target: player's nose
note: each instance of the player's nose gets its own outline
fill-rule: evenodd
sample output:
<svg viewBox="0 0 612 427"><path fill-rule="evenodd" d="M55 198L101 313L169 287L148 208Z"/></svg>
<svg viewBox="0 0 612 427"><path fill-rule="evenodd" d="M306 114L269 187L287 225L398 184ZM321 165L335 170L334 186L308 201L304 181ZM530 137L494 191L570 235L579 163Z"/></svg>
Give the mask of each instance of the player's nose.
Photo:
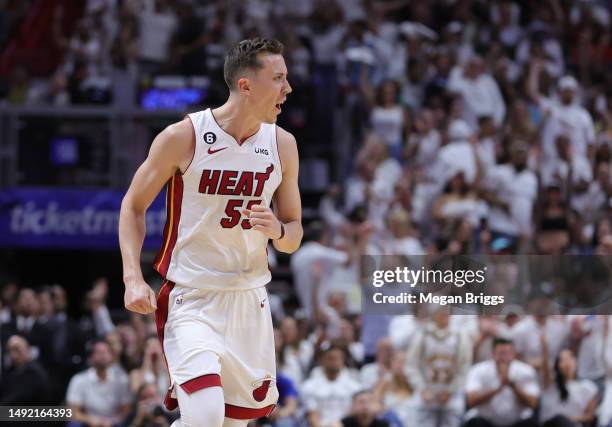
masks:
<svg viewBox="0 0 612 427"><path fill-rule="evenodd" d="M285 94L288 94L292 92L292 88L288 80L285 80L285 86L284 90Z"/></svg>

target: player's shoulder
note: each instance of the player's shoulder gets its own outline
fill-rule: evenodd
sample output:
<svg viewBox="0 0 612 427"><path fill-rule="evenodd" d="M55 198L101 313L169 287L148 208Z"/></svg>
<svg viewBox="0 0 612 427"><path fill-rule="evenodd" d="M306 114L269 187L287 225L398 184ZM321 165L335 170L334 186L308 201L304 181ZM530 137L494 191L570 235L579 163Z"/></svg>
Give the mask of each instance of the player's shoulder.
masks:
<svg viewBox="0 0 612 427"><path fill-rule="evenodd" d="M297 143L296 139L293 134L286 130L280 126L276 125L276 135L277 141L279 145L279 150L282 144L283 146L296 147Z"/></svg>
<svg viewBox="0 0 612 427"><path fill-rule="evenodd" d="M282 161L295 159L297 160L298 156L297 141L293 134L292 134L276 124L276 138L278 151Z"/></svg>
<svg viewBox="0 0 612 427"><path fill-rule="evenodd" d="M188 116L179 121L171 124L166 127L160 134L167 138L174 140L179 139L184 139L191 140L194 134L194 128L192 123Z"/></svg>
<svg viewBox="0 0 612 427"><path fill-rule="evenodd" d="M195 144L195 131L190 119L186 116L184 119L169 125L159 133L154 143L162 147L166 147L181 151L183 149L190 152Z"/></svg>
<svg viewBox="0 0 612 427"><path fill-rule="evenodd" d="M182 120L169 125L159 133L153 142L150 152L150 157L164 163L169 162L184 171L186 167L191 161L195 147L195 136L194 129L189 118L186 117Z"/></svg>
<svg viewBox="0 0 612 427"><path fill-rule="evenodd" d="M276 128L276 138L277 148L284 175L285 171L290 170L292 175L297 173L299 158L296 139L290 132L277 125Z"/></svg>

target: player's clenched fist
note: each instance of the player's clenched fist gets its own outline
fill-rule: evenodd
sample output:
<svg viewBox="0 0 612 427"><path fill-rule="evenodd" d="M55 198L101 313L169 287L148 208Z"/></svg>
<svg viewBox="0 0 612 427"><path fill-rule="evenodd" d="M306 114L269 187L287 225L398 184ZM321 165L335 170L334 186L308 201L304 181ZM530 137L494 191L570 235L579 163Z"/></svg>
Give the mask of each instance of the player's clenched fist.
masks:
<svg viewBox="0 0 612 427"><path fill-rule="evenodd" d="M127 282L124 297L124 304L127 309L134 312L142 314L148 314L154 312L157 307L155 294L148 284L142 280L128 284Z"/></svg>
<svg viewBox="0 0 612 427"><path fill-rule="evenodd" d="M271 209L268 207L255 204L252 206L251 210L247 209L242 209L242 214L246 216L249 220L249 222L254 230L259 230L267 237L274 240L279 239L282 234L282 229L280 221L276 217Z"/></svg>

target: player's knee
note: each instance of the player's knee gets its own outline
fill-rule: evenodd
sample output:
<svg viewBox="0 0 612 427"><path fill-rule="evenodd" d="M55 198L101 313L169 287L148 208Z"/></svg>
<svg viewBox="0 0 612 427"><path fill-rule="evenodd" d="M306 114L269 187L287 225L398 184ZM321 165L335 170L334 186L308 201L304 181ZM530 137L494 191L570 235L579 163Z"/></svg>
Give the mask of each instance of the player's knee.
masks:
<svg viewBox="0 0 612 427"><path fill-rule="evenodd" d="M217 386L205 388L189 393L179 386L177 389L177 394L181 416L181 427L222 427L224 416L224 400L222 388Z"/></svg>

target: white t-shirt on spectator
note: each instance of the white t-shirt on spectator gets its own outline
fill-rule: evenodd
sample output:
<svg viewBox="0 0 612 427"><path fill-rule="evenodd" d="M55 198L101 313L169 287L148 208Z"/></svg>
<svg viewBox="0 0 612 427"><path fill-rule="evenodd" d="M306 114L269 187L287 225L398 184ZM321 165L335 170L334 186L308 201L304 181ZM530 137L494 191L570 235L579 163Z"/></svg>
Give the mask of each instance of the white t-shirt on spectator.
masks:
<svg viewBox="0 0 612 427"><path fill-rule="evenodd" d="M582 338L577 356L577 378L596 380L606 376L606 371L604 357L605 357L603 348L604 342L603 335L606 316L587 316L582 326L584 331L588 331L586 336ZM571 315L567 321L571 321Z"/></svg>
<svg viewBox="0 0 612 427"><path fill-rule="evenodd" d="M463 172L466 182L473 183L476 176L477 167L473 149L469 142L465 141L455 141L444 146L438 152L437 161L434 168L435 179L442 183L446 183L447 180L459 172Z"/></svg>
<svg viewBox="0 0 612 427"><path fill-rule="evenodd" d="M536 321L533 316L528 316L515 325L512 331L512 338L516 352L522 355L524 361L541 356L542 351L540 343L540 335L541 327ZM570 328L565 317L552 316L547 318L544 326L549 356L549 363L553 363L560 352L566 345L569 338Z"/></svg>
<svg viewBox="0 0 612 427"><path fill-rule="evenodd" d="M350 177L346 180L345 201L345 208L348 213L356 207L365 203L366 198L366 194L368 187L371 183L366 181L360 176L356 175Z"/></svg>
<svg viewBox="0 0 612 427"><path fill-rule="evenodd" d="M324 375L312 375L303 385L302 389L302 394L306 411L315 411L319 413L322 425L328 425L339 421L349 413L353 395L358 391L362 389L361 385L351 377L350 373L345 368L338 376L335 381L331 381Z"/></svg>
<svg viewBox="0 0 612 427"><path fill-rule="evenodd" d="M108 370L105 382L100 380L94 368L90 368L85 371L76 374L71 380L68 387L66 399L68 405L76 405L82 408L86 414L107 417L112 417L116 415L120 406L132 403L128 377L124 375L119 375L117 370Z"/></svg>
<svg viewBox="0 0 612 427"><path fill-rule="evenodd" d="M592 119L588 111L581 106L577 104L564 105L560 103L544 97L540 97L539 101L541 109L550 115L543 129L542 137L543 159L544 163L558 158L556 146L556 138L560 135L564 135L569 137L571 143L572 151L574 157L580 156L587 157L587 147L595 142L595 132Z"/></svg>
<svg viewBox="0 0 612 427"><path fill-rule="evenodd" d="M449 328L455 333L459 333L463 334L470 339L473 340L476 335L478 331L478 315L472 314L470 312L466 312L461 315L453 316L450 317Z"/></svg>
<svg viewBox="0 0 612 427"><path fill-rule="evenodd" d="M139 50L140 58L143 59L158 62L162 62L169 58L169 46L171 38L177 25L177 18L172 12L160 13L156 13L148 10L140 12L140 31Z"/></svg>
<svg viewBox="0 0 612 427"><path fill-rule="evenodd" d="M495 191L498 197L510 205L510 214L496 207L490 207L488 222L491 230L512 235L524 234L530 236L532 227L532 214L533 204L537 194L537 180L535 174L526 168L518 173L512 165L502 164L491 168L487 174L486 184L489 189Z"/></svg>
<svg viewBox="0 0 612 427"><path fill-rule="evenodd" d="M393 239L386 242L388 248L391 252L388 254L397 255L409 256L414 255L425 255L426 251L419 240L417 238L408 236L403 238L397 239Z"/></svg>
<svg viewBox="0 0 612 427"><path fill-rule="evenodd" d="M425 135L420 135L414 134L410 136L408 144L412 146L418 144L418 149L415 161L416 164L427 168L435 161L437 153L440 147L441 139L440 133L437 130L433 129Z"/></svg>
<svg viewBox="0 0 612 427"><path fill-rule="evenodd" d="M414 315L397 315L392 318L389 324L388 335L394 348L397 350L404 351L408 349L411 343L412 339L421 327L421 324Z"/></svg>
<svg viewBox="0 0 612 427"><path fill-rule="evenodd" d="M600 184L598 181L592 181L585 192L572 194L570 204L572 209L574 209L581 214L586 223L593 222L599 217L604 206L607 200L607 197Z"/></svg>
<svg viewBox="0 0 612 427"><path fill-rule="evenodd" d="M284 363L281 369L287 376L297 384L301 384L304 379L304 374L310 366L314 353L314 348L311 342L307 340L302 340L299 344L297 350L290 346L286 346L284 350Z"/></svg>
<svg viewBox="0 0 612 427"><path fill-rule="evenodd" d="M454 67L450 74L449 81L449 90L460 94L465 103L464 114L464 119L475 129L478 116L492 116L497 126L503 122L506 112L506 107L498 85L494 78L490 75L485 73L480 74L476 79L471 79L465 78L462 67Z"/></svg>
<svg viewBox="0 0 612 427"><path fill-rule="evenodd" d="M402 168L399 162L395 159L389 157L381 162L376 169L371 188L372 192L373 204L377 204L378 201L387 204L393 199L395 192L395 188L397 181L401 178L402 172Z"/></svg>
<svg viewBox="0 0 612 427"><path fill-rule="evenodd" d="M281 365L279 360L278 370L287 377L291 380L297 385L301 384L304 379L304 371L300 364L299 357L286 348L284 354L284 361Z"/></svg>
<svg viewBox="0 0 612 427"><path fill-rule="evenodd" d="M319 216L324 222L327 226L335 230L348 221L343 214L340 209L336 204L336 201L332 198L326 195L322 197L322 198L319 204L318 212Z"/></svg>
<svg viewBox="0 0 612 427"><path fill-rule="evenodd" d="M473 198L464 198L460 199L448 200L440 207L440 214L446 219L465 219L469 221L472 226L477 227L480 223L481 218L486 217L488 210L486 203L479 199Z"/></svg>
<svg viewBox="0 0 612 427"><path fill-rule="evenodd" d="M485 172L490 168L496 165L496 141L492 138L483 138L478 141L476 148L476 152L479 158L482 167Z"/></svg>
<svg viewBox="0 0 612 427"><path fill-rule="evenodd" d="M345 263L348 259L348 253L311 241L304 244L291 257L290 263L295 285L296 292L302 306L305 310L309 317L312 316L312 290L314 286L314 279L312 275L312 267L314 262L320 262L322 269L322 277L329 275L335 266Z"/></svg>
<svg viewBox="0 0 612 427"><path fill-rule="evenodd" d="M313 34L312 39L315 64L322 64L326 65L335 64L339 49L340 49L340 45L345 33L345 28L338 25L327 30L326 32Z"/></svg>
<svg viewBox="0 0 612 427"><path fill-rule="evenodd" d="M567 162L557 159L556 160L543 163L540 169L540 174L543 186L547 186L555 183L566 182L568 175L570 172L570 166ZM591 182L593 178L592 168L587 158L583 156L573 156L571 165L572 167L572 182L575 184L581 181ZM576 194L573 192L572 197Z"/></svg>
<svg viewBox="0 0 612 427"><path fill-rule="evenodd" d="M385 143L390 146L394 146L401 145L403 140L404 117L402 107L398 105L389 108L385 108L377 106L372 111L370 119L373 132L382 138Z"/></svg>
<svg viewBox="0 0 612 427"><path fill-rule="evenodd" d="M599 407L598 417L599 425L607 426L612 420L612 338L612 332L609 332L608 338L605 342L605 348L601 348L604 352L603 360L606 373L605 389L602 401ZM608 319L609 330L612 331L612 319Z"/></svg>
<svg viewBox="0 0 612 427"><path fill-rule="evenodd" d="M377 362L373 362L365 365L360 369L359 377L359 381L364 389L373 389L381 378L381 371L380 366Z"/></svg>
<svg viewBox="0 0 612 427"><path fill-rule="evenodd" d="M596 395L598 391L597 387L591 380L573 380L566 384L568 392L568 396L565 401L561 400L560 393L555 383L543 392L540 404L540 422L543 423L558 415L562 415L570 419L572 419L583 414L589 403Z"/></svg>
<svg viewBox="0 0 612 427"><path fill-rule="evenodd" d="M506 386L487 402L478 406L469 412L474 416L479 416L493 422L499 426L506 426L527 418L531 417L533 413L532 409L522 405L511 388ZM475 365L468 371L465 388L466 393L486 391L499 388L500 380L494 360L489 360ZM509 379L529 395L536 396L540 393L536 371L531 366L514 359L509 366Z"/></svg>

